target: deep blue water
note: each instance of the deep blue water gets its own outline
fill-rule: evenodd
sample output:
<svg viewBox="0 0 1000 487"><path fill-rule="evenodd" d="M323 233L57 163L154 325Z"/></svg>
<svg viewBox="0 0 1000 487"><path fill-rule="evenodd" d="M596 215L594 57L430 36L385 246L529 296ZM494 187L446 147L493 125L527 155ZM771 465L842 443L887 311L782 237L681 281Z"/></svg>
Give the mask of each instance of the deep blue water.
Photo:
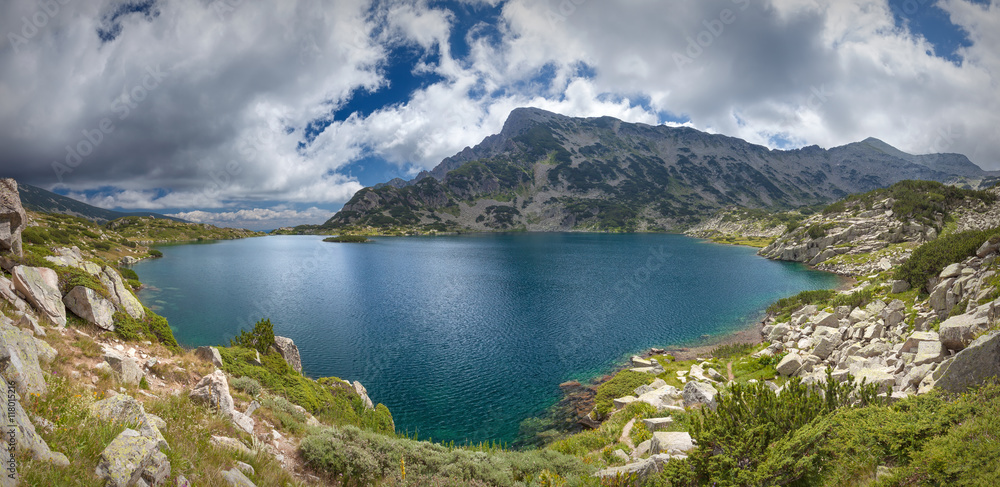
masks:
<svg viewBox="0 0 1000 487"><path fill-rule="evenodd" d="M335 376L364 383L373 399L390 407L399 431L418 432L420 438L461 441L514 440L520 420L539 414L559 398L558 383L602 373L631 354L650 347L693 343L705 334L720 334L748 325L772 300L804 290L835 287L836 276L757 257L753 249L712 244L678 235L553 233L437 237L379 238L372 244L336 244L311 236L279 236L201 244L160 247L165 257L134 266L148 290L139 293L143 302L167 318L183 346L227 344L241 326L249 329L259 318L270 317L277 334L293 338L302 354L304 373L312 377Z"/></svg>

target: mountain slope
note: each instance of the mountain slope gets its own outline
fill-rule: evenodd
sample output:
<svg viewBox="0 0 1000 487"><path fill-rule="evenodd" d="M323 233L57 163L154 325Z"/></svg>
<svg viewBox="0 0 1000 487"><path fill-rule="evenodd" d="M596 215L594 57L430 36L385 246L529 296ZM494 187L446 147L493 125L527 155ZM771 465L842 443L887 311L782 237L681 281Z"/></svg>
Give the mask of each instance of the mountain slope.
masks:
<svg viewBox="0 0 1000 487"><path fill-rule="evenodd" d="M112 220L128 216L151 216L157 218L174 220L180 222L187 221L151 212L121 212L95 207L68 197L47 191L43 189L19 182L18 188L23 206L29 210L44 213L54 213L77 216L102 224Z"/></svg>
<svg viewBox="0 0 1000 487"><path fill-rule="evenodd" d="M755 208L789 208L829 202L849 194L872 190L906 179L969 182L994 177L958 154L912 156L874 139L825 150L815 146L789 151L773 150L735 138L684 128L627 123L610 117L572 118L532 108L514 109L500 133L488 137L474 148L467 148L409 182L396 181L359 191L320 231L359 232L471 230L486 231L518 229L532 231L575 230L628 231L670 230L689 226L727 205Z"/></svg>

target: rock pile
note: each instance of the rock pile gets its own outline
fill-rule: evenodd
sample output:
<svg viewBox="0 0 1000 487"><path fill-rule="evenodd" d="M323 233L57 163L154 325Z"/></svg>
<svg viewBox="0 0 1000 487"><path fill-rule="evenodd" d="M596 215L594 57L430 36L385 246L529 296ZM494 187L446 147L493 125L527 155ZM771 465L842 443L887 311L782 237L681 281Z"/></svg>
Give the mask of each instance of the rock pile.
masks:
<svg viewBox="0 0 1000 487"><path fill-rule="evenodd" d="M9 252L17 256L22 256L22 245L21 234L27 223L27 216L21 204L16 181L10 178L0 179L0 253Z"/></svg>

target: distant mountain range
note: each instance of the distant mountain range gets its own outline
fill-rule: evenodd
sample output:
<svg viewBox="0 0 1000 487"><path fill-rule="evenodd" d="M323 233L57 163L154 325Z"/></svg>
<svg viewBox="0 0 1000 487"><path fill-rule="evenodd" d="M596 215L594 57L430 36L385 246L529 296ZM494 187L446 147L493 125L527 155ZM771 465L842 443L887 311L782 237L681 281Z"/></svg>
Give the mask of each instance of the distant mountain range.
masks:
<svg viewBox="0 0 1000 487"><path fill-rule="evenodd" d="M827 203L853 193L864 192L908 179L930 180L973 187L987 186L1000 180L1000 173L984 171L961 154L910 155L874 138L826 150L815 145L795 150L772 150L740 139L686 128L629 123L610 117L573 118L533 108L514 109L500 133L488 137L474 148L467 148L411 181L397 179L358 191L336 216L314 230L327 231L487 231L510 230L545 231L574 230L624 231L673 230L688 227L725 206L782 209Z"/></svg>
<svg viewBox="0 0 1000 487"><path fill-rule="evenodd" d="M188 223L184 220L150 212L121 212L100 208L30 185L18 182L18 188L22 204L28 210L46 213L54 213L78 216L102 224L112 220L128 216L149 216Z"/></svg>

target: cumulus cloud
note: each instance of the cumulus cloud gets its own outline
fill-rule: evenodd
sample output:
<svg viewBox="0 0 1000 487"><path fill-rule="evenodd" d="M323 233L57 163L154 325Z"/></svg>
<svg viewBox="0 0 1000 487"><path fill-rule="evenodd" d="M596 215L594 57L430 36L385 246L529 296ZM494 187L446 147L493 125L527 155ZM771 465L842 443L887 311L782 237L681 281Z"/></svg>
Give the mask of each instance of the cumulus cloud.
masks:
<svg viewBox="0 0 1000 487"><path fill-rule="evenodd" d="M462 1L463 6L498 6L501 13L457 34L458 14L437 2L410 0L396 2L291 0L283 2L234 2L190 0L77 0L50 12L32 0L0 2L0 8L0 165L8 174L39 186L69 190L74 196L108 208L253 210L261 200L323 206L344 203L361 185L346 168L373 156L414 174L498 131L512 108L530 105L572 116L612 116L633 122L682 124L775 147L815 144L829 147L876 136L911 153L960 152L987 169L1000 169L1000 6L967 0L941 0L922 8L941 8L969 39L952 63L919 33L896 22L886 0L709 0L696 2L649 0L627 2L506 0ZM335 120L332 115L358 97L392 88L390 54L399 48L418 52L414 76L433 75L435 80L412 91L404 100ZM455 33L467 47L455 56Z"/></svg>

